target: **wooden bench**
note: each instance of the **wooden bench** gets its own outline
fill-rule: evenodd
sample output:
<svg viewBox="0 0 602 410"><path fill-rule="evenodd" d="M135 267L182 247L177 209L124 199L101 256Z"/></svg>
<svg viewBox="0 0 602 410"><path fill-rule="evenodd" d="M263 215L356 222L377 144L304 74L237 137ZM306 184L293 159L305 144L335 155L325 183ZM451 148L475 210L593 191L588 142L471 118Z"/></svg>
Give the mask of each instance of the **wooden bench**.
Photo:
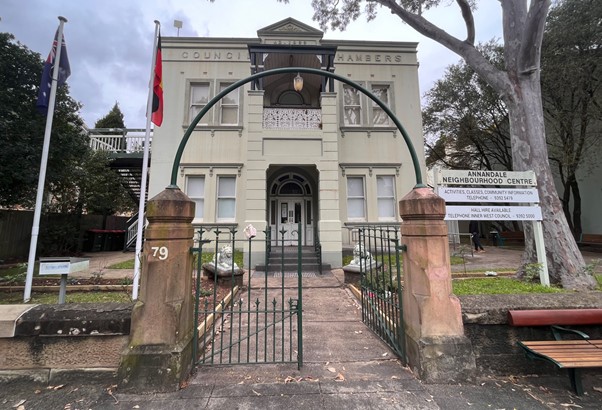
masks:
<svg viewBox="0 0 602 410"><path fill-rule="evenodd" d="M522 231L503 231L498 233L499 237L498 241L500 246L502 246L507 242L505 241L520 242L524 242L524 232Z"/></svg>
<svg viewBox="0 0 602 410"><path fill-rule="evenodd" d="M518 341L517 343L525 352L528 358L549 361L560 369L564 368L568 369L571 385L577 395L583 395L583 390L581 379L580 370L584 368L595 368L602 367L602 340L591 340L588 335L580 331L561 327L574 325L587 326L597 326L602 325L602 309L568 309L564 310L508 310L508 320L510 326L550 326L555 340L547 341ZM561 337L565 333L575 335L581 339L566 340Z"/></svg>
<svg viewBox="0 0 602 410"><path fill-rule="evenodd" d="M582 233L580 238L578 242L579 245L586 245L598 247L602 247L602 235L598 234L584 234Z"/></svg>

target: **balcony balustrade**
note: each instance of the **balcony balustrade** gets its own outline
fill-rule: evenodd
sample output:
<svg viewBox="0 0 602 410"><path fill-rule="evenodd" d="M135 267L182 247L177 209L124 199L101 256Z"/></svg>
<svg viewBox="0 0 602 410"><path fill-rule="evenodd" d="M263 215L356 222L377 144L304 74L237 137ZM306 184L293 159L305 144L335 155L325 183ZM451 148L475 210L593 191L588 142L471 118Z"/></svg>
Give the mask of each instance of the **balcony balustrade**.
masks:
<svg viewBox="0 0 602 410"><path fill-rule="evenodd" d="M313 130L320 129L322 125L321 116L321 109L277 108L264 108L263 113L263 129L269 129L308 130Z"/></svg>
<svg viewBox="0 0 602 410"><path fill-rule="evenodd" d="M90 131L89 137L91 148L96 151L107 151L113 153L125 153L129 154L138 153L142 153L144 148L144 143L145 137L144 130L133 129L115 130L102 131L94 129ZM152 148L152 137L151 135L149 150Z"/></svg>

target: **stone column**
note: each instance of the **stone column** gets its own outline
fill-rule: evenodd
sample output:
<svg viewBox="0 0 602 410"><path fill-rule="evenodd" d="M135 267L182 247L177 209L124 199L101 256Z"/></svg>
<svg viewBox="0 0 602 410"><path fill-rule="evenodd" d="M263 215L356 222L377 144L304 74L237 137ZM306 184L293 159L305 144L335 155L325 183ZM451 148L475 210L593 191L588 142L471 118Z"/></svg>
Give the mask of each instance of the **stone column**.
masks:
<svg viewBox="0 0 602 410"><path fill-rule="evenodd" d="M404 286L403 291L403 316L405 324L408 363L421 380L431 383L470 381L474 379L475 361L470 341L464 334L460 303L456 296L452 294L451 275L447 227L444 221L445 213L445 202L429 188L415 188L399 202L399 208L402 221L401 230L403 244L407 247L403 255Z"/></svg>
<svg viewBox="0 0 602 410"><path fill-rule="evenodd" d="M129 343L127 349L122 355L119 371L120 391L143 391L164 392L177 390L181 382L189 375L192 364L193 313L192 294L192 278L193 260L190 249L193 245L193 228L191 223L194 217L195 205L183 192L176 188L168 188L147 202L146 214L149 224L145 232L145 241L143 245L140 296L133 309Z"/></svg>

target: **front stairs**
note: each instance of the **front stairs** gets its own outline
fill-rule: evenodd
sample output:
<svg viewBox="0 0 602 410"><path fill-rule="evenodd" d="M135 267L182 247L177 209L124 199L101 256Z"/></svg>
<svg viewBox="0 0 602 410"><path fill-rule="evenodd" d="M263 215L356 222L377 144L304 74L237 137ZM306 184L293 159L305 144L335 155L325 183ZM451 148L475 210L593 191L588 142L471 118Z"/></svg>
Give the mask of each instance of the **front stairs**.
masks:
<svg viewBox="0 0 602 410"><path fill-rule="evenodd" d="M298 246L272 246L268 261L267 272L297 272L298 266ZM322 273L331 270L330 264L324 264L320 265L315 247L311 246L302 246L301 251L301 272L307 272ZM255 271L266 271L266 265L264 263L256 266Z"/></svg>

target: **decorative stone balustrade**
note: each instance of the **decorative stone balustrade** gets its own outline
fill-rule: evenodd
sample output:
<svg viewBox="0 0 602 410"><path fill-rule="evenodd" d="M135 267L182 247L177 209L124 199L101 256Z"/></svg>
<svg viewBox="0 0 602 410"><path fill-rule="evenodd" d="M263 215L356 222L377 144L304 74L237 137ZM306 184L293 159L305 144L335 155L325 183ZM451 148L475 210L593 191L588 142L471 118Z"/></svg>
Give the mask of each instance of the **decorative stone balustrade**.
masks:
<svg viewBox="0 0 602 410"><path fill-rule="evenodd" d="M263 128L268 129L287 129L291 130L298 129L320 129L322 124L321 117L321 109L309 109L287 108L264 108L263 113Z"/></svg>

